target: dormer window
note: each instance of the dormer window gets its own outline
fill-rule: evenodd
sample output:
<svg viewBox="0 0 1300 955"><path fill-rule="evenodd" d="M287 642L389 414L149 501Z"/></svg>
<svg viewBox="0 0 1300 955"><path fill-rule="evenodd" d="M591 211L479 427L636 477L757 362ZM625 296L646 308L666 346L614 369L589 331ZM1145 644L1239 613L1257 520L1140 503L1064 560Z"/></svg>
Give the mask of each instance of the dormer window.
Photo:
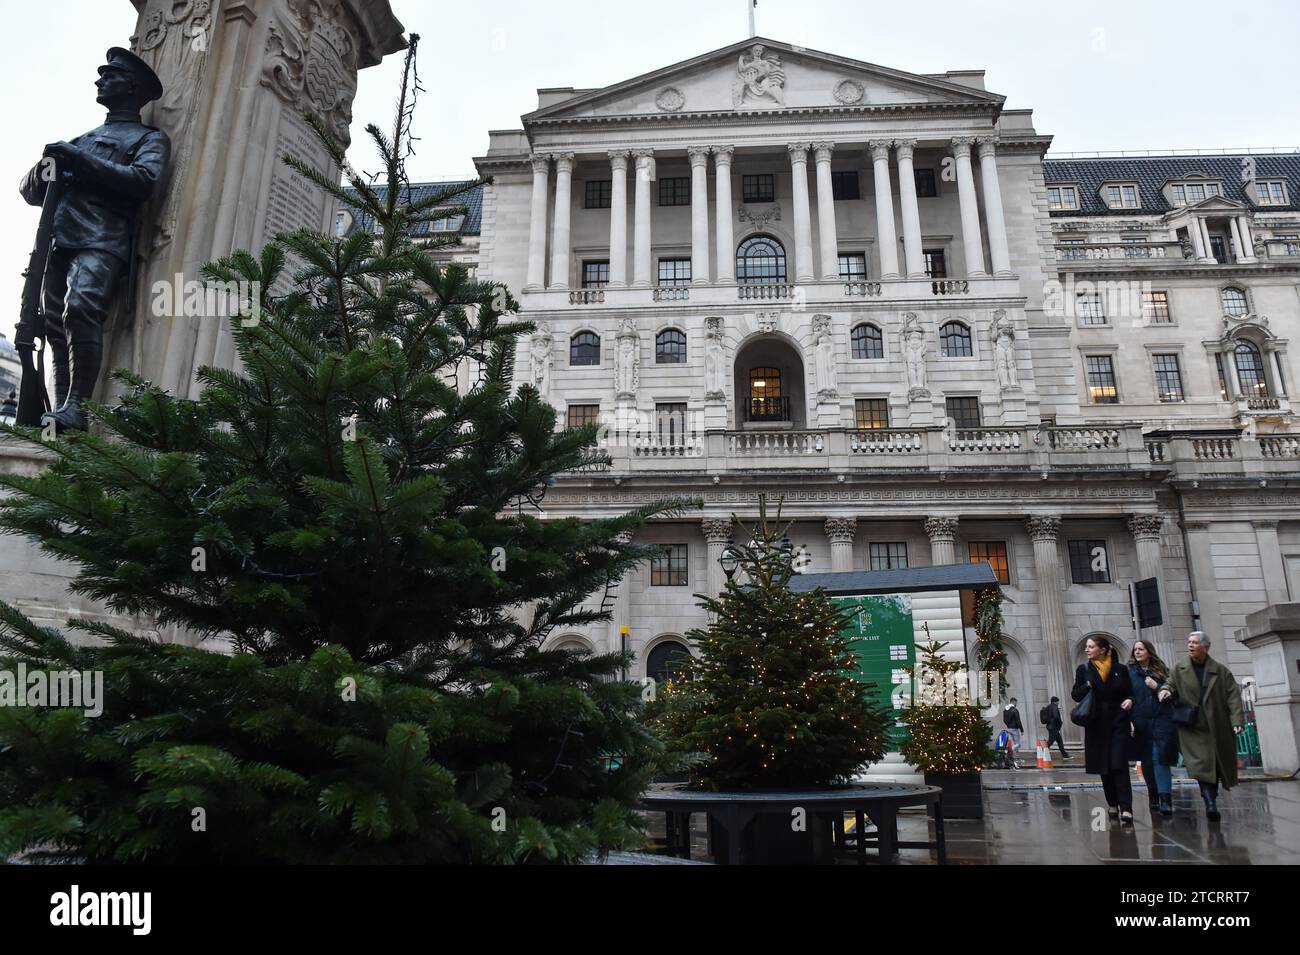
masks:
<svg viewBox="0 0 1300 955"><path fill-rule="evenodd" d="M456 215L452 215L432 219L430 226L430 231L437 232L454 232L460 230L464 222L464 216Z"/></svg>
<svg viewBox="0 0 1300 955"><path fill-rule="evenodd" d="M1104 186L1104 197L1109 209L1134 209L1139 208L1139 195L1137 183L1119 183Z"/></svg>
<svg viewBox="0 0 1300 955"><path fill-rule="evenodd" d="M1257 180L1254 185L1254 190L1257 204L1263 206L1284 206L1289 204L1285 180Z"/></svg>
<svg viewBox="0 0 1300 955"><path fill-rule="evenodd" d="M1219 182L1207 181L1173 183L1170 187L1170 194L1171 204L1175 206L1193 205L1211 197L1219 196L1221 192Z"/></svg>
<svg viewBox="0 0 1300 955"><path fill-rule="evenodd" d="M1049 211L1070 211L1079 209L1078 194L1076 187L1068 185L1049 185L1047 188Z"/></svg>

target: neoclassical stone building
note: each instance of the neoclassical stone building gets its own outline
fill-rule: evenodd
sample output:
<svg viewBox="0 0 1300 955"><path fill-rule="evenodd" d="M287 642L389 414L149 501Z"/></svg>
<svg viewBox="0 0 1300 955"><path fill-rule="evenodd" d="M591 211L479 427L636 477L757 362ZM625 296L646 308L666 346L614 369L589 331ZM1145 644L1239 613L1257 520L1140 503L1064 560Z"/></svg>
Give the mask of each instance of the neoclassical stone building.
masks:
<svg viewBox="0 0 1300 955"><path fill-rule="evenodd" d="M1248 612L1300 595L1300 440L1286 390L1300 372L1286 345L1300 310L1300 158L1283 156L1044 161L1052 138L1037 131L1030 110L1006 108L978 71L918 75L764 39L752 39L600 89L542 89L519 130L493 131L477 169L494 180L483 192L477 274L509 285L538 331L520 345L517 368L574 424L599 420L611 467L561 478L543 502L549 516L609 514L672 494L702 497L703 512L649 529L666 556L616 588L612 623L555 637L557 643L615 650L624 626L643 673L656 674L704 615L690 595L720 589L729 516L754 517L758 492L780 497L811 570L875 569L988 560L1003 582L1012 692L1031 719L1051 694L1064 698L1089 633L1132 643L1128 583L1153 576L1161 580L1166 625L1148 633L1170 654L1197 625L1242 677L1251 667L1234 634Z"/></svg>

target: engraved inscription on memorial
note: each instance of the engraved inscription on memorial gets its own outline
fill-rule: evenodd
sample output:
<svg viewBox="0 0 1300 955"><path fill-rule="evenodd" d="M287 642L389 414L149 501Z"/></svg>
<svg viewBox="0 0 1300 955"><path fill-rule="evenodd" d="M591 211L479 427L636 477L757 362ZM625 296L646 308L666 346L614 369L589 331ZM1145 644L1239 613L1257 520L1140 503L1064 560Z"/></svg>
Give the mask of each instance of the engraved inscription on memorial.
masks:
<svg viewBox="0 0 1300 955"><path fill-rule="evenodd" d="M292 156L314 168L325 169L330 167L329 155L304 120L286 111L281 117L275 149L277 162L272 175L263 227L262 244L268 242L278 233L306 227L317 229L323 226L326 198L323 192L285 164L279 157Z"/></svg>

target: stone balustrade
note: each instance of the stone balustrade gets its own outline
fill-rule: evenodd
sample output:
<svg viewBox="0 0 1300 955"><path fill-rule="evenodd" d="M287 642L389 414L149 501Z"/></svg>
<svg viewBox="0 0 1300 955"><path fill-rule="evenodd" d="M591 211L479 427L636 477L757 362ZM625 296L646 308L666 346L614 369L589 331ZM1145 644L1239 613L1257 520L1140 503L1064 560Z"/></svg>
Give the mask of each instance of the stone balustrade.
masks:
<svg viewBox="0 0 1300 955"><path fill-rule="evenodd" d="M1056 247L1058 260L1065 262L1079 261L1102 262L1115 260L1128 265L1134 264L1135 260L1171 260L1181 264L1184 258L1181 246L1176 242L1119 242L1113 243L1061 244Z"/></svg>

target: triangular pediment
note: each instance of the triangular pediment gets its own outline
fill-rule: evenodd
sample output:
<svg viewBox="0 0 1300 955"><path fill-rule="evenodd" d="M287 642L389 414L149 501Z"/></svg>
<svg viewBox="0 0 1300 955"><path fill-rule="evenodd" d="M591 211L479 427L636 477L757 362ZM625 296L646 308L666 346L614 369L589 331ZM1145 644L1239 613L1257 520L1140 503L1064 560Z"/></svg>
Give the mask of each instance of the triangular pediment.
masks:
<svg viewBox="0 0 1300 955"><path fill-rule="evenodd" d="M905 72L763 38L752 38L692 59L603 88L587 91L524 116L525 124L549 121L703 113L741 113L755 111L857 109L874 107L939 106L998 107L1005 97L943 79Z"/></svg>
<svg viewBox="0 0 1300 955"><path fill-rule="evenodd" d="M1222 196L1212 196L1195 203L1176 207L1166 214L1166 218L1174 218L1191 214L1223 213L1234 214L1239 214L1247 211L1247 207L1242 203Z"/></svg>

